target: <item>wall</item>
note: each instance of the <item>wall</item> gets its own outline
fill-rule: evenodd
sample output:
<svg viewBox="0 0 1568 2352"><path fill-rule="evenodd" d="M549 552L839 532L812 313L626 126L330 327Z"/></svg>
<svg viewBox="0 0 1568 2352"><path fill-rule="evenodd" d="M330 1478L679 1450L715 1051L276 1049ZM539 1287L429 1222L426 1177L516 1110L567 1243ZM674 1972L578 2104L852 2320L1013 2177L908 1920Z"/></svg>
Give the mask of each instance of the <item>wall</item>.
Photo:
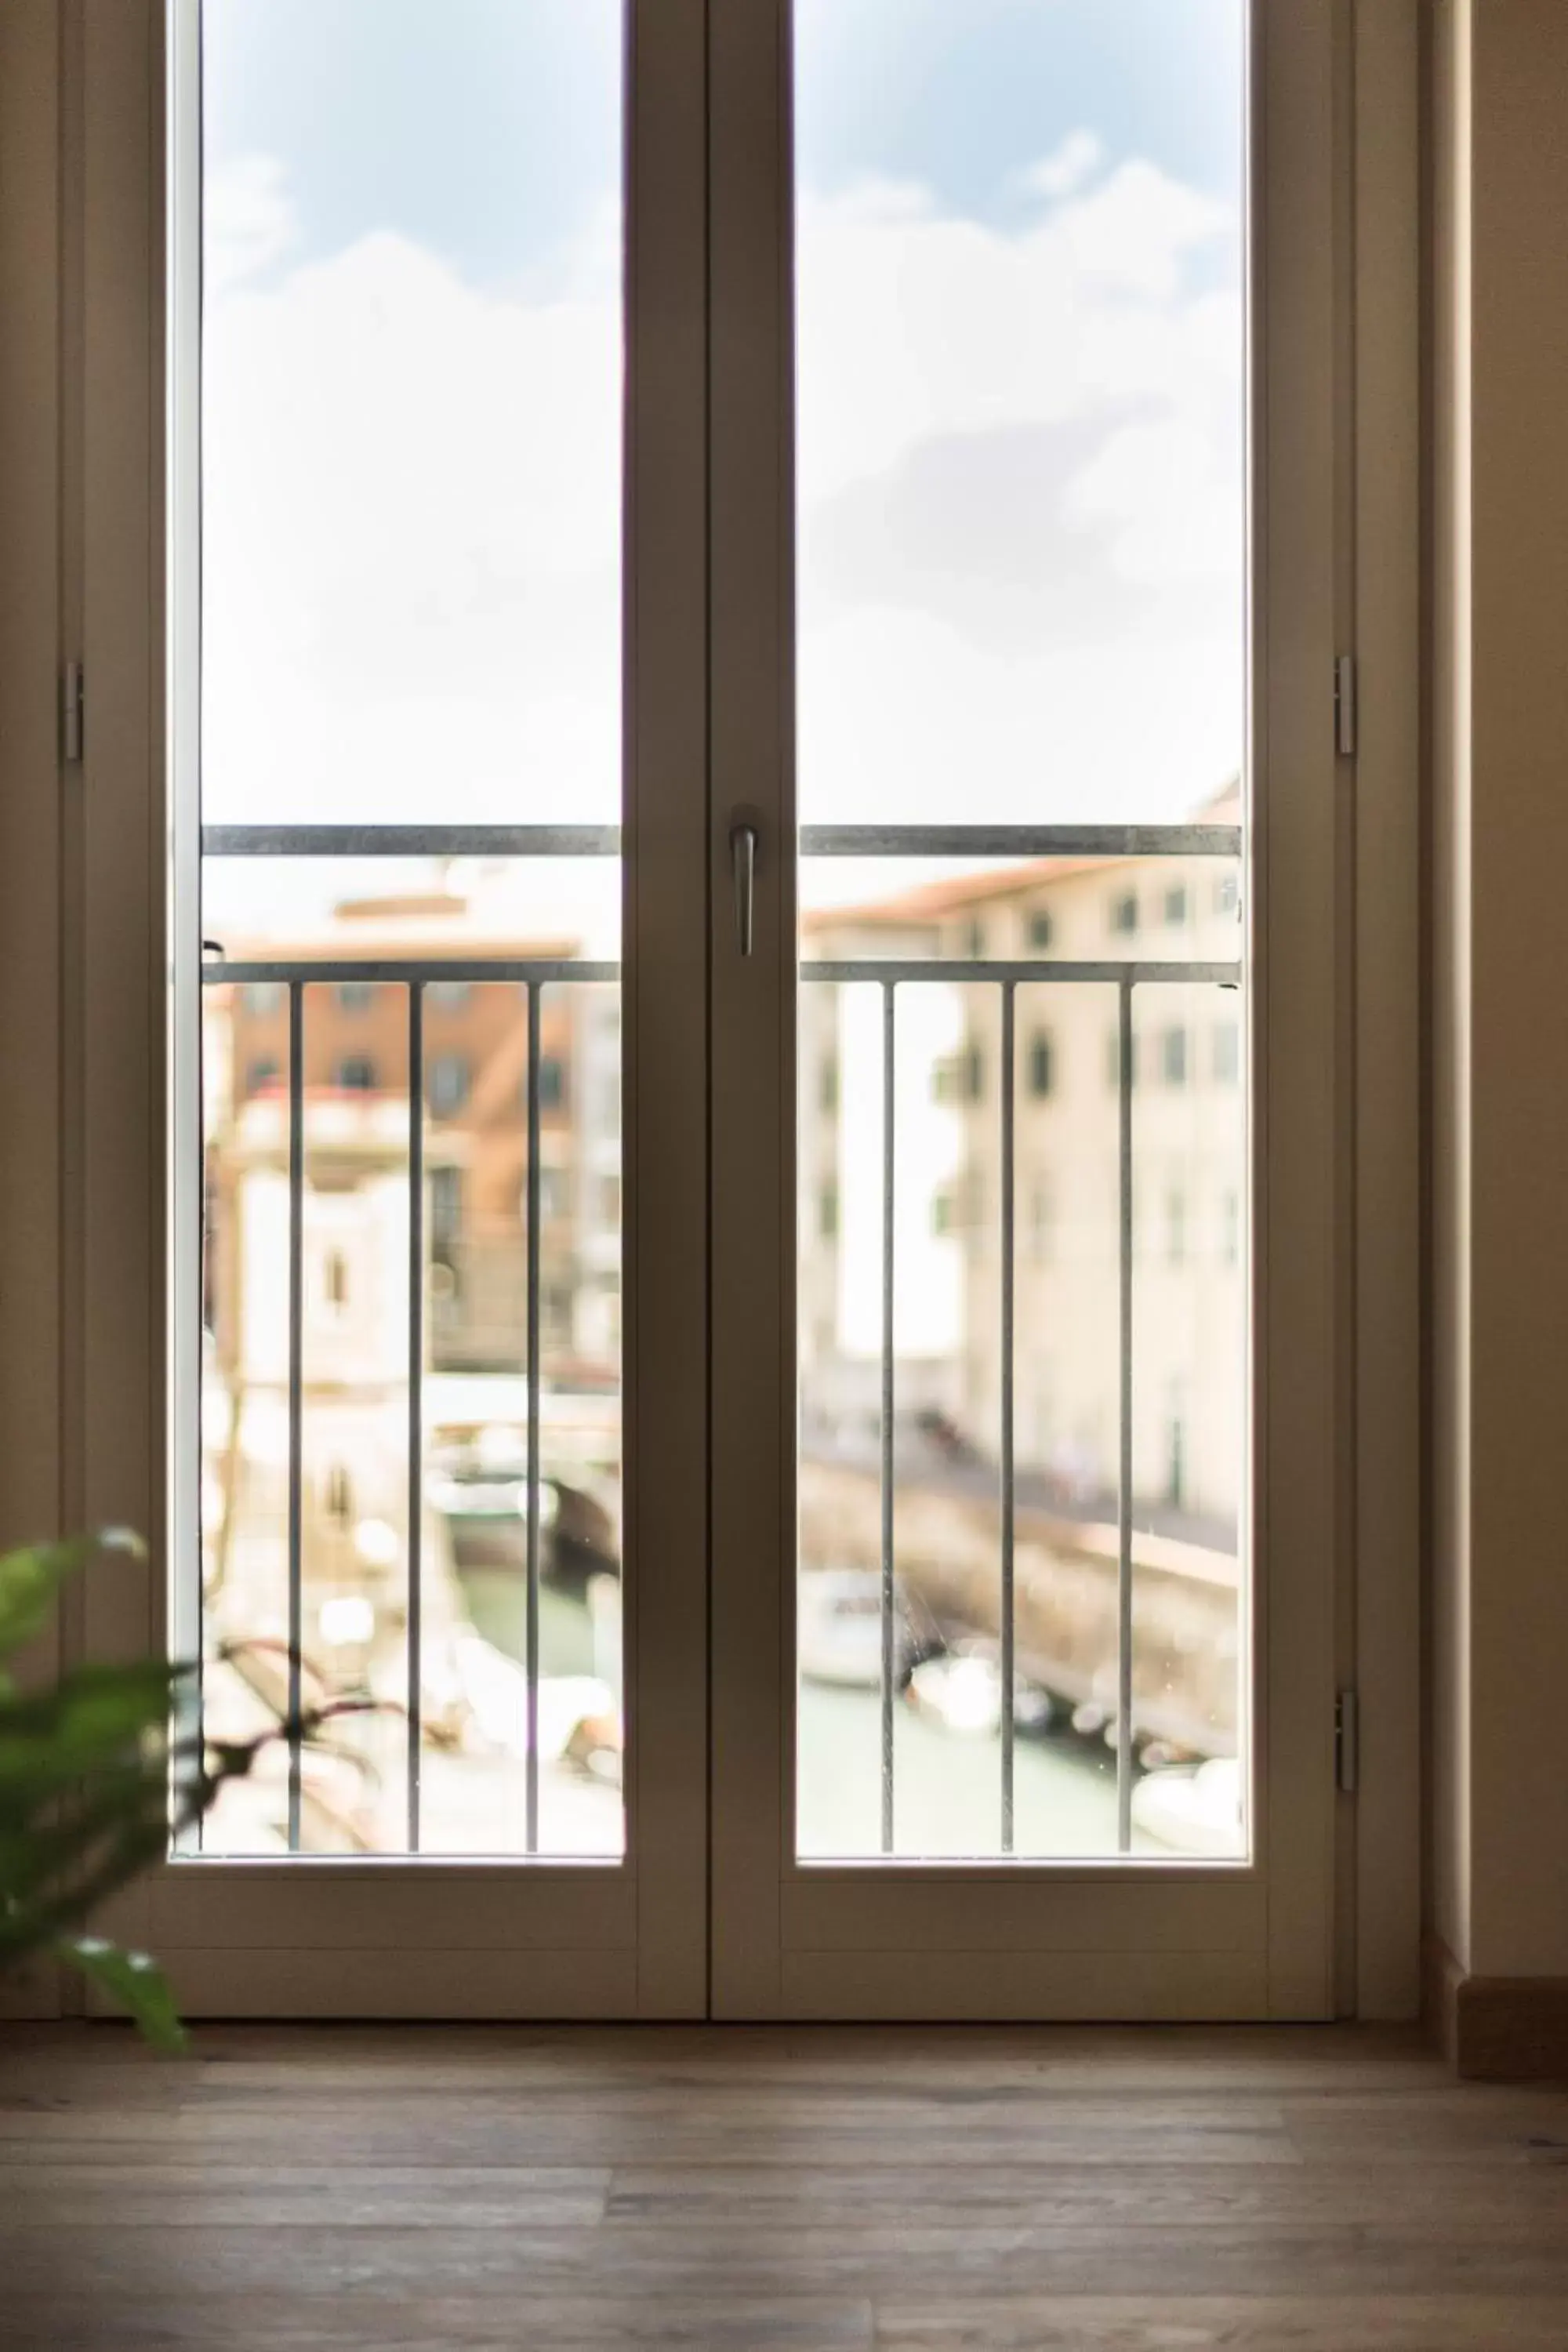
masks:
<svg viewBox="0 0 1568 2352"><path fill-rule="evenodd" d="M58 549L60 278L58 33L51 0L5 0L0 10L0 1550L61 1531L61 1465L58 1440L64 1360L60 1338L60 986L58 950L58 891L37 882L58 875L62 803L57 691L61 620ZM0 1981L0 2018L57 2013L58 1972L40 1968ZM58 1654L52 1631L23 1664L24 1678L48 1674Z"/></svg>
<svg viewBox="0 0 1568 2352"><path fill-rule="evenodd" d="M1429 1922L1463 1967L1470 1966L1468 1795L1469 1783L1469 0L1445 0L1435 13L1432 42L1431 480L1430 495L1432 863L1431 1683Z"/></svg>

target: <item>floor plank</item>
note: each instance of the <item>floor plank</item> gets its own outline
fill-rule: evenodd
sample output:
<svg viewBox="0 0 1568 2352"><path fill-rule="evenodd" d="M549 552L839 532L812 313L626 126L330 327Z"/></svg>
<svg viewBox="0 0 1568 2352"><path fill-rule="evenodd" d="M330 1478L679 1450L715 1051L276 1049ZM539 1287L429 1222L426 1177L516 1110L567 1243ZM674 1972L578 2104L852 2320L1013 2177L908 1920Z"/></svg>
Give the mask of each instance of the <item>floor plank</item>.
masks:
<svg viewBox="0 0 1568 2352"><path fill-rule="evenodd" d="M1456 2085L1414 2037L1334 2030L1174 2031L205 2028L188 2062L157 2062L117 2026L0 2029L0 2345L47 2347L255 2347L257 2352L415 2346L592 2352L649 2345L740 2352L1070 2347L1082 2352L1474 2352L1477 2347L1568 2348L1568 2087Z"/></svg>

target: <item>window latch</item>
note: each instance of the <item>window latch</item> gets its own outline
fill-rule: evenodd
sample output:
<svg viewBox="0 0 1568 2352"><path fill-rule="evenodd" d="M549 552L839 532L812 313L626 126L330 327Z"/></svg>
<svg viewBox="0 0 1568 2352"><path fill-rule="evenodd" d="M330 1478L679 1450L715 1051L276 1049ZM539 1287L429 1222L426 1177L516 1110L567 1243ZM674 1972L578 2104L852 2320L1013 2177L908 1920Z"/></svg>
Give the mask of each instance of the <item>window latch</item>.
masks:
<svg viewBox="0 0 1568 2352"><path fill-rule="evenodd" d="M1351 1688L1337 1693L1335 1704L1335 1783L1339 1792L1348 1795L1356 1794L1359 1779L1359 1716L1357 1693Z"/></svg>
<svg viewBox="0 0 1568 2352"><path fill-rule="evenodd" d="M1357 672L1353 655L1340 655L1334 662L1334 726L1336 756L1342 758L1354 758L1357 747Z"/></svg>
<svg viewBox="0 0 1568 2352"><path fill-rule="evenodd" d="M63 761L68 765L79 764L83 757L85 704L85 685L83 666L79 660L66 663L61 679L61 750Z"/></svg>

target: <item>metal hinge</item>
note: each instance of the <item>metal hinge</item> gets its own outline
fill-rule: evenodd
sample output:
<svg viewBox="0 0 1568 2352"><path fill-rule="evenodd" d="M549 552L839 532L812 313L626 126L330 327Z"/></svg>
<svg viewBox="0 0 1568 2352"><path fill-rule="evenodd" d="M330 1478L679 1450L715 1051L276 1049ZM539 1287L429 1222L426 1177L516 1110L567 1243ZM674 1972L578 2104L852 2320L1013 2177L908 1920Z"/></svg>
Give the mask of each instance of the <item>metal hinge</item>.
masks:
<svg viewBox="0 0 1568 2352"><path fill-rule="evenodd" d="M83 665L77 660L65 664L61 683L61 746L63 761L68 764L79 764L83 756L85 706L85 685Z"/></svg>
<svg viewBox="0 0 1568 2352"><path fill-rule="evenodd" d="M1342 758L1354 757L1357 746L1357 674L1354 656L1340 655L1334 662L1334 725L1336 755Z"/></svg>
<svg viewBox="0 0 1568 2352"><path fill-rule="evenodd" d="M1359 1771L1359 1738L1358 1697L1353 1688L1337 1693L1335 1704L1335 1783L1339 1792L1350 1795L1356 1794Z"/></svg>

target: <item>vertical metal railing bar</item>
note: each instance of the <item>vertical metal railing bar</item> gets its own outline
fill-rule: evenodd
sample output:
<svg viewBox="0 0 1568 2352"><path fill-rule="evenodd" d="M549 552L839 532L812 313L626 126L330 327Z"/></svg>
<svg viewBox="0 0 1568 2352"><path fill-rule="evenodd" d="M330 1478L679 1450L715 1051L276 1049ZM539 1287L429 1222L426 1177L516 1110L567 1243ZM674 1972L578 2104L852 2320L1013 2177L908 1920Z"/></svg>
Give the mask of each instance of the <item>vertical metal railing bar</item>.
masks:
<svg viewBox="0 0 1568 2352"><path fill-rule="evenodd" d="M1118 1846L1121 1854L1131 1851L1132 1770L1132 1407L1133 1134L1132 1129L1133 1057L1132 980L1124 975L1118 990L1120 1423L1118 1584L1118 1666L1117 1738Z"/></svg>
<svg viewBox="0 0 1568 2352"><path fill-rule="evenodd" d="M894 1689L895 1676L894 1451L895 1106L895 985L887 982L882 989L883 1034L883 1192L880 1466L881 1609L880 1727L880 1849L890 1855L894 1843Z"/></svg>
<svg viewBox="0 0 1568 2352"><path fill-rule="evenodd" d="M416 980L409 985L408 1109L409 1113L408 1426L407 1496L406 1738L407 1845L411 1854L420 1851L420 1783L422 1726L422 1604L423 1398L425 1275L424 1155L424 990Z"/></svg>
<svg viewBox="0 0 1568 2352"><path fill-rule="evenodd" d="M300 1851L301 1832L301 1752L300 1724L302 1703L302 1498L304 1100L304 1009L302 982L289 983L289 1063L288 1462L288 1680L289 1737L288 1840L290 1853Z"/></svg>
<svg viewBox="0 0 1568 2352"><path fill-rule="evenodd" d="M526 1308L527 1328L527 1493L526 1550L527 1607L525 1645L526 1698L526 1747L525 1843L527 1854L536 1855L539 1846L540 1530L540 1249L541 1185L540 1053L541 1027L540 988L527 982L527 1160Z"/></svg>
<svg viewBox="0 0 1568 2352"><path fill-rule="evenodd" d="M1011 981L1002 983L999 1087L1001 1111L1000 1292L1001 1402L1000 1459L1001 1494L1001 1846L1004 1853L1013 1853L1015 1834L1015 1144L1016 991Z"/></svg>

